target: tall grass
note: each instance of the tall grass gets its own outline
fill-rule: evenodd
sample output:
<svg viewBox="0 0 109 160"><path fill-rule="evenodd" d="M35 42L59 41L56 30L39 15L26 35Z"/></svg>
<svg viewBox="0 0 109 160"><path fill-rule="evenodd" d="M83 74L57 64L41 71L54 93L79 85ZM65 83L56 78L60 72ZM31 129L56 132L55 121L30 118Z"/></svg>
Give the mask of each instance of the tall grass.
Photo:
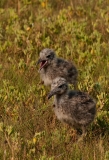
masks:
<svg viewBox="0 0 109 160"><path fill-rule="evenodd" d="M109 69L109 55L108 51L109 41L108 39L109 35L109 1L97 1L91 0L90 2L83 0L79 1L62 1L58 0L54 1L42 0L36 1L30 0L6 1L4 0L0 2L0 80L0 143L0 159L7 160L7 159L16 160L95 160L109 160L109 149L108 145L109 141L108 135L109 131L109 77L108 73ZM97 102L97 114L95 120L88 130L88 133L83 142L77 143L77 135L74 129L66 125L60 123L55 116L52 110L52 102L45 99L50 88L40 84L40 80L36 63L40 51L46 47L53 48L58 56L60 56L74 62L78 69L79 73L78 88L83 91L87 91L91 95L92 95Z"/></svg>

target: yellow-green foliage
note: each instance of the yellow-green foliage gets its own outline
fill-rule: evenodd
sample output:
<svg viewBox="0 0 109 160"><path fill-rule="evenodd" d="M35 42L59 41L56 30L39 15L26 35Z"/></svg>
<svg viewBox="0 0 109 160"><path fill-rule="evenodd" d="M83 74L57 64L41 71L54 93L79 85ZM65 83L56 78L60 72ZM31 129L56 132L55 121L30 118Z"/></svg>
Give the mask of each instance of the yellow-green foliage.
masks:
<svg viewBox="0 0 109 160"><path fill-rule="evenodd" d="M16 160L109 160L109 147L108 143L109 139L108 137L109 129L109 0L99 0L97 1L93 0L89 1L85 0L78 1L74 0L63 1L59 0L54 1L52 0L7 0L9 1L3 0L0 3L0 159L7 160L7 159ZM56 118L52 110L52 102L45 99L50 88L40 84L40 80L36 63L39 53L42 49L47 47L56 50L57 55L74 62L77 67L79 72L78 87L80 90L85 91L92 95L97 102L97 115L94 122L89 129L88 134L83 143L76 144L76 134L73 129L59 122Z"/></svg>

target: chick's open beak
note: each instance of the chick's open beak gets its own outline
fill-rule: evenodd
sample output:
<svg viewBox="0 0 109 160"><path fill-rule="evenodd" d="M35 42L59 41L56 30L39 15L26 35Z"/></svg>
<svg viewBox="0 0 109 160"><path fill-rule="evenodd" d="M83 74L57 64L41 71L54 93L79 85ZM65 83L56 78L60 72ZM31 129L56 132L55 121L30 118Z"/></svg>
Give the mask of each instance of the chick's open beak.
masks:
<svg viewBox="0 0 109 160"><path fill-rule="evenodd" d="M40 64L40 70L47 65L48 61L47 60L43 60L39 59L36 64L38 64L36 65Z"/></svg>

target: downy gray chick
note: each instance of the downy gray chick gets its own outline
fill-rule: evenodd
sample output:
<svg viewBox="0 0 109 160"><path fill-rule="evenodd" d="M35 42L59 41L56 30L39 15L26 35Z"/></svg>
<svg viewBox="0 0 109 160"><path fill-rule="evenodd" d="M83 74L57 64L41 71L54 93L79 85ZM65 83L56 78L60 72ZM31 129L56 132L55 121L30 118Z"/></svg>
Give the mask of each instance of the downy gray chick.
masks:
<svg viewBox="0 0 109 160"><path fill-rule="evenodd" d="M54 105L55 103L54 111L56 115L59 120L66 123L70 125L76 129L81 129L82 131L82 136L83 138L86 134L86 129L89 124L93 121L96 113L96 104L92 98L87 94L83 92L79 91L69 90L68 85L68 84L64 78L58 77L52 81L51 90L48 96L48 100L49 99L53 96L54 96Z"/></svg>
<svg viewBox="0 0 109 160"><path fill-rule="evenodd" d="M37 64L41 63L40 64L40 66L39 73L40 71L40 76L45 85L51 85L52 82L54 78L58 77L62 77L66 79L68 83L73 84L75 88L76 88L76 87L78 72L75 66L71 63L61 58L58 58L53 50L48 48L43 49L40 53L40 56L38 61Z"/></svg>

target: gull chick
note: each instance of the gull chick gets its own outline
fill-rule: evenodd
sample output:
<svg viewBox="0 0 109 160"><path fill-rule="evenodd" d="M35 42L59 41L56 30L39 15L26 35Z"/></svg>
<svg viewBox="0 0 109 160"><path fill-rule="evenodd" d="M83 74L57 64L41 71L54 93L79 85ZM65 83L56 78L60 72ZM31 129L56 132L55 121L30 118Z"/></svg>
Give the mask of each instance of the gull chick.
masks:
<svg viewBox="0 0 109 160"><path fill-rule="evenodd" d="M51 85L52 82L54 78L58 77L62 77L66 79L68 83L73 84L75 88L76 87L78 72L75 66L71 63L61 58L58 58L53 50L48 48L44 48L46 49L43 49L40 53L39 59L37 63L38 64L40 64L40 70L39 68L40 76L45 85Z"/></svg>
<svg viewBox="0 0 109 160"><path fill-rule="evenodd" d="M81 129L82 131L82 136L83 138L86 134L86 129L89 124L93 121L96 113L96 104L92 98L87 94L83 92L79 91L70 90L68 87L68 83L67 83L66 79L65 79L61 77L58 77L54 79L51 86L51 90L48 96L48 100L49 99L53 96L54 96L54 105L55 103L54 111L56 115L59 120L68 124L76 129Z"/></svg>

